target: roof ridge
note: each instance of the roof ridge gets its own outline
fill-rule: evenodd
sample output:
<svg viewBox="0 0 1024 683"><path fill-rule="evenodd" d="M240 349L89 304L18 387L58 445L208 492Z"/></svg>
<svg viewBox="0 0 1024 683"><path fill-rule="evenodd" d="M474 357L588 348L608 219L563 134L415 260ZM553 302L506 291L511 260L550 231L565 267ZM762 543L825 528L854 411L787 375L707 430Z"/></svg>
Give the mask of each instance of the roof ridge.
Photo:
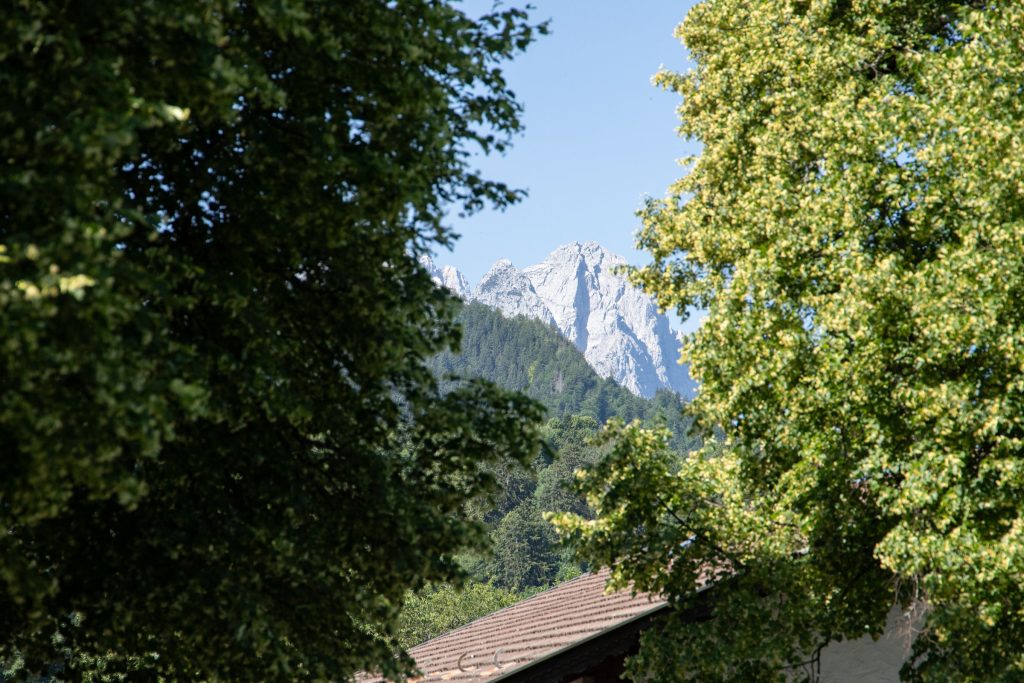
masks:
<svg viewBox="0 0 1024 683"><path fill-rule="evenodd" d="M477 618L468 623L427 640L407 650L410 655L417 649L435 641L458 633L481 621L497 616L555 591L587 578L595 578L607 569L601 569L596 572L589 572L550 587L518 602Z"/></svg>
<svg viewBox="0 0 1024 683"><path fill-rule="evenodd" d="M596 635L612 632L623 625L637 623L637 618L667 609L667 602L662 595L638 590L633 582L616 590L609 590L608 584L612 570L605 566L543 590L527 598L426 641L408 650L421 673L420 683L468 683L489 681L497 676L503 680L510 671L525 671L534 662L547 660L551 654L580 643L593 642ZM378 674L361 674L355 679L361 683L383 683Z"/></svg>
<svg viewBox="0 0 1024 683"><path fill-rule="evenodd" d="M558 624L563 617L551 616L553 617L541 617L531 622L534 626L533 631L540 631L553 624ZM597 612L608 616L618 613L631 611L632 605L629 601L621 604L601 609ZM486 638L496 631L501 632L500 620L495 620L499 624L495 625L487 624L485 629L481 626L481 637ZM637 593L638 597L642 595L647 597L647 601L651 606L665 604L667 600L649 594ZM508 623L506 626L514 626L525 622L529 619L524 616ZM431 640L439 640L441 636ZM475 621L482 621L482 617ZM439 644L434 642L435 647Z"/></svg>

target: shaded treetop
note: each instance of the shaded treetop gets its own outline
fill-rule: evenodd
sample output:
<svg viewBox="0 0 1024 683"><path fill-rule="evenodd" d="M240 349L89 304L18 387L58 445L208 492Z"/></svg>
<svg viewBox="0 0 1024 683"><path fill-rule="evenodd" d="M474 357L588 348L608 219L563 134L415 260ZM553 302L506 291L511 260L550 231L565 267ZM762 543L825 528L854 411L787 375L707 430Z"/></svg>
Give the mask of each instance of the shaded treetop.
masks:
<svg viewBox="0 0 1024 683"><path fill-rule="evenodd" d="M409 661L394 658L393 619L407 588L458 575L450 556L483 533L460 514L463 499L492 485L479 464L495 457L528 460L535 449L536 405L480 382L441 397L424 359L458 342L451 295L432 285L415 256L454 238L441 219L448 206L467 211L515 201L517 192L478 175L467 160L474 149L501 150L519 126L519 109L497 65L527 45L535 33L520 10L504 10L474 20L445 3L423 1L24 2L0 10L0 81L10 103L0 120L0 460L0 657L20 650L31 672L61 660L78 677L92 655L115 652L113 669L136 666L171 679L283 680L341 678L360 668L406 671Z"/></svg>

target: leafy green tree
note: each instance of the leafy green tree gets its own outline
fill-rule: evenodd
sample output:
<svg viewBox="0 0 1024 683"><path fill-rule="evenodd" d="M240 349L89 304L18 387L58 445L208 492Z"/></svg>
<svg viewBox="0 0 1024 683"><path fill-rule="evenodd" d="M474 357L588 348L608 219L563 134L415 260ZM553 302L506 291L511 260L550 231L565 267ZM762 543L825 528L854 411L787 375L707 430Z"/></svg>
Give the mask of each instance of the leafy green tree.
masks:
<svg viewBox="0 0 1024 683"><path fill-rule="evenodd" d="M399 623L398 638L404 647L409 648L429 639L443 634L481 617L513 604L521 598L518 594L484 583L473 582L461 589L447 583L433 586L409 595L406 600Z"/></svg>
<svg viewBox="0 0 1024 683"><path fill-rule="evenodd" d="M164 680L339 680L364 667L398 675L412 666L393 637L396 615L408 589L459 576L452 554L485 534L461 513L465 499L494 486L481 464L493 459L529 462L536 454L539 407L480 381L442 395L424 361L459 340L453 296L432 285L416 257L454 239L442 221L450 207L467 212L516 200L517 192L481 177L468 161L474 150L501 150L519 127L519 107L502 78L498 63L527 46L536 31L519 9L498 10L475 21L443 1L200 0L67 3L45 0L5 4L0 11L0 81L9 105L0 116L0 568L0 662L23 661L22 672L40 672L63 661L67 678L82 678L87 662L111 652L110 677L137 665Z"/></svg>
<svg viewBox="0 0 1024 683"><path fill-rule="evenodd" d="M525 501L528 501L535 492L537 485L537 469L540 458L527 465L512 458L506 458L505 460L489 463L481 469L496 483L496 490L490 490L471 499L467 505L467 511L471 518L479 520L491 526L497 525L505 516Z"/></svg>
<svg viewBox="0 0 1024 683"><path fill-rule="evenodd" d="M709 314L684 351L702 388L692 408L706 430L720 425L726 437L672 472L661 435L622 427L620 446L585 485L599 521L561 520L588 558L615 566L617 576L669 594L680 608L665 629L649 638L641 653L655 680L782 680L786 670L834 640L882 632L891 603L923 606L925 615L902 676L915 681L1012 681L1024 671L1024 387L1020 380L1024 359L1024 111L1024 5L1015 1L894 0L890 2L715 0L696 5L678 31L697 64L690 74L659 74L661 84L683 95L681 132L704 143L703 152L665 200L647 204L640 241L655 260L636 277L665 307L703 306ZM693 595L697 582L715 570L731 576L710 602Z"/></svg>
<svg viewBox="0 0 1024 683"><path fill-rule="evenodd" d="M493 555L491 575L497 585L516 591L549 584L559 571L559 556L554 529L531 500L522 504L503 518L493 533Z"/></svg>
<svg viewBox="0 0 1024 683"><path fill-rule="evenodd" d="M572 512L585 516L590 515L586 503L573 485L575 481L575 472L591 465L600 458L600 450L591 443L598 433L598 424L591 416L574 416L563 420L555 418L547 423L545 433L557 449L557 455L549 465L540 471L534 498L537 508L543 512Z"/></svg>

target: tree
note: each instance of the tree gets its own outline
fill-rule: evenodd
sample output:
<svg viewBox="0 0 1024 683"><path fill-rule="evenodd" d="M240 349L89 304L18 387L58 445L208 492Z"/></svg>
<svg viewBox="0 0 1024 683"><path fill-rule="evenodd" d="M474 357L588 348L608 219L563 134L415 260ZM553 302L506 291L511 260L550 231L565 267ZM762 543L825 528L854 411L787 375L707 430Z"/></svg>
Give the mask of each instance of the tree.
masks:
<svg viewBox="0 0 1024 683"><path fill-rule="evenodd" d="M533 500L528 500L517 507L503 518L493 533L493 567L489 573L497 585L515 591L549 584L559 571L559 560L554 529L543 517Z"/></svg>
<svg viewBox="0 0 1024 683"><path fill-rule="evenodd" d="M409 596L403 609L398 634L403 646L412 647L431 638L441 635L481 617L516 603L521 598L517 594L486 583L470 583L461 590L450 584L443 584L431 587Z"/></svg>
<svg viewBox="0 0 1024 683"><path fill-rule="evenodd" d="M498 63L526 47L537 30L520 10L498 10L475 21L442 1L206 0L111 2L17 2L0 9L0 79L9 103L0 120L0 503L0 663L23 660L25 676L57 665L73 680L101 656L106 671L171 680L339 680L367 667L395 676L411 670L394 637L396 615L408 588L459 577L453 553L486 537L461 511L466 498L494 488L481 466L490 459L530 461L537 451L538 405L479 381L441 396L424 359L458 343L454 297L432 284L416 257L453 242L443 214L514 202L518 192L480 176L469 163L473 150L501 151L519 127L519 106L502 78Z"/></svg>
<svg viewBox="0 0 1024 683"><path fill-rule="evenodd" d="M584 500L574 489L575 472L592 465L601 456L600 451L590 444L598 432L598 424L593 417L576 415L563 419L554 418L547 423L546 431L553 445L557 450L557 455L549 465L540 471L534 496L537 509L543 512L572 512L584 516L589 516L589 511Z"/></svg>
<svg viewBox="0 0 1024 683"><path fill-rule="evenodd" d="M509 457L505 462L493 462L483 470L492 478L500 491L497 495L478 496L469 502L466 509L469 516L491 526L500 522L502 518L521 504L533 496L537 485L535 468L540 458L526 466Z"/></svg>
<svg viewBox="0 0 1024 683"><path fill-rule="evenodd" d="M1024 361L1024 168L1019 151L1024 145L1023 5L1006 1L897 0L875 3L717 0L696 5L678 31L697 64L690 74L661 73L657 81L683 95L681 132L703 142L703 151L666 199L646 204L640 241L654 260L635 277L667 307L703 306L708 317L684 349L701 389L692 410L708 433L720 426L726 438L694 454L679 473L667 466L660 435L624 427L615 454L585 484L599 521L561 520L587 557L615 568L617 580L635 579L639 588L667 591L678 608L665 629L647 639L640 655L657 680L783 680L784 667L805 660L830 641L881 632L891 603L922 606L926 612L903 676L916 681L1017 681L1024 666L1024 442L1021 368ZM694 586L710 573L724 582L711 601L694 595Z"/></svg>

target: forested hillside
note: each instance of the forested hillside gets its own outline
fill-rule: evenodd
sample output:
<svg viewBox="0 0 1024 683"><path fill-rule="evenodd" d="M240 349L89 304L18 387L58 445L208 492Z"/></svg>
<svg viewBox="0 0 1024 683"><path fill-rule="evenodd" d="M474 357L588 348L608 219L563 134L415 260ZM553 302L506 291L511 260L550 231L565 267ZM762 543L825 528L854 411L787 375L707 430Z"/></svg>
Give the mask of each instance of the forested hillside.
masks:
<svg viewBox="0 0 1024 683"><path fill-rule="evenodd" d="M499 483L500 491L495 497L479 498L469 504L470 516L486 525L492 539L491 553L463 555L459 560L472 579L467 589L459 592L448 585L434 586L411 596L403 616L400 636L408 647L509 604L543 588L580 574L587 568L562 548L544 512L570 512L590 517L586 501L568 489L576 470L593 465L606 451L594 441L602 424L612 418L669 426L673 434L671 448L681 456L692 446L680 398L670 391L660 391L651 399L640 398L612 381L599 377L576 347L546 323L523 317L508 318L484 304L468 303L459 314L463 335L460 353L441 353L430 364L448 390L468 378L484 378L525 394L546 406L549 418L542 435L548 449L529 469L513 462L493 464L487 470Z"/></svg>
<svg viewBox="0 0 1024 683"><path fill-rule="evenodd" d="M519 391L540 402L549 410L548 418L562 418L574 415L588 415L601 424L614 417L627 421L639 419L649 422L662 421L676 434L673 447L685 448L687 431L677 395L667 390L659 391L651 400L636 396L610 379L603 379L592 369L580 351L551 327L539 321L522 317L507 318L494 309L480 303L467 303L459 315L463 335L460 353L443 352L434 357L430 366L451 385L451 375L463 378L479 377L493 381L508 389Z"/></svg>

